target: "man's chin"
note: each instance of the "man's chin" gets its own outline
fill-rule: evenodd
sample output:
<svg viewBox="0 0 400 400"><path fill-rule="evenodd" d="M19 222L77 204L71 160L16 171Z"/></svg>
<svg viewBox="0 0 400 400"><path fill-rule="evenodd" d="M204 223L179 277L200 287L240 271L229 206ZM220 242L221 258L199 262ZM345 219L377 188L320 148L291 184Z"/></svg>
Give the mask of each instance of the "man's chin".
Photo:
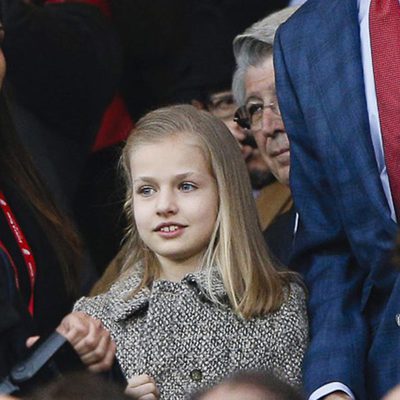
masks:
<svg viewBox="0 0 400 400"><path fill-rule="evenodd" d="M289 178L289 166L285 167L287 168L282 168L276 176L276 178L280 183L284 185L289 186L290 183Z"/></svg>

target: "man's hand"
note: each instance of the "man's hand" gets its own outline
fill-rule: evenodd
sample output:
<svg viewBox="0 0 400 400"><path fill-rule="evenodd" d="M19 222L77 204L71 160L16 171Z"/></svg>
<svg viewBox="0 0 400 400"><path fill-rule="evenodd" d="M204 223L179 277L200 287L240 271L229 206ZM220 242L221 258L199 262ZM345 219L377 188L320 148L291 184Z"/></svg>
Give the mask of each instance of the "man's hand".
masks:
<svg viewBox="0 0 400 400"><path fill-rule="evenodd" d="M155 400L159 399L159 392L156 386L153 378L148 375L145 374L141 375L134 376L128 380L128 384L125 390L126 394L132 397L136 400Z"/></svg>
<svg viewBox="0 0 400 400"><path fill-rule="evenodd" d="M88 366L88 369L93 372L101 372L109 370L113 364L116 348L115 344L112 340L110 334L103 326L101 321L97 320L82 312L72 312L65 317L57 328L57 332L64 336L71 344L80 357L83 363Z"/></svg>
<svg viewBox="0 0 400 400"><path fill-rule="evenodd" d="M323 400L351 400L351 397L344 392L340 391L337 391L332 393L327 396L323 397Z"/></svg>

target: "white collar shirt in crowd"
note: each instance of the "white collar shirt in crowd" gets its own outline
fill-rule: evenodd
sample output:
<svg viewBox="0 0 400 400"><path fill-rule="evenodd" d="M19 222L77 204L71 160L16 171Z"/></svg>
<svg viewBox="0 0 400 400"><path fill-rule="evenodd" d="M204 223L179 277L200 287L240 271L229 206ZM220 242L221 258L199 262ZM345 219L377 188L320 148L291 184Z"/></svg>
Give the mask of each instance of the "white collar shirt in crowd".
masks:
<svg viewBox="0 0 400 400"><path fill-rule="evenodd" d="M288 7L289 6L298 6L303 4L303 2L304 4L306 0L293 0L289 1Z"/></svg>

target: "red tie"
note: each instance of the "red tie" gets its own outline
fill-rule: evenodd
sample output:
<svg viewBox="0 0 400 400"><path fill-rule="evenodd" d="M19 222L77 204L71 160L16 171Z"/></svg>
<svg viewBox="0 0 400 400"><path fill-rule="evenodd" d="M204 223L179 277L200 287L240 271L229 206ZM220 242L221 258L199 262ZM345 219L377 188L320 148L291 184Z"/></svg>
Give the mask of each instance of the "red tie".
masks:
<svg viewBox="0 0 400 400"><path fill-rule="evenodd" d="M386 168L388 173L390 188L398 221L400 222L400 7L399 0L371 0L369 16L372 58L376 92Z"/></svg>

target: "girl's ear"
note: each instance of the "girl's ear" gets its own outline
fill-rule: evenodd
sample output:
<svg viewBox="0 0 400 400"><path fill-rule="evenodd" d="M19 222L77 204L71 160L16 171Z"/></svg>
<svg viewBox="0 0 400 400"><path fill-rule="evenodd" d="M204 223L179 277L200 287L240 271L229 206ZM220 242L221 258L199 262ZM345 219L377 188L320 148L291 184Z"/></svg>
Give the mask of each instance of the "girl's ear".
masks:
<svg viewBox="0 0 400 400"><path fill-rule="evenodd" d="M191 100L191 105L195 107L196 109L200 110L204 110L206 109L205 105L201 101L194 99Z"/></svg>

